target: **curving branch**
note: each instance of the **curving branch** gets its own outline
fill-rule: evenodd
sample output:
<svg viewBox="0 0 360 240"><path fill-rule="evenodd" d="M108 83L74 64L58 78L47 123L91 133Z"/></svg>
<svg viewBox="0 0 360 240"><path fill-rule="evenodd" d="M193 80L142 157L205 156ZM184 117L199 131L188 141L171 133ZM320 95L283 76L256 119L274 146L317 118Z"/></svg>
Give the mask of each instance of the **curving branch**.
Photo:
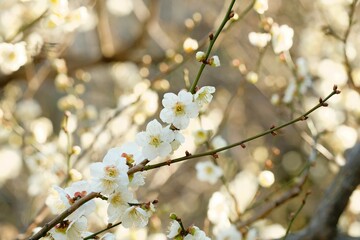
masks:
<svg viewBox="0 0 360 240"><path fill-rule="evenodd" d="M346 158L347 162L340 170L327 190L315 214L307 228L298 233L291 235L286 239L290 240L341 240L360 239L347 236L337 230L337 225L340 217L347 205L350 197L352 193L360 183L360 143L359 143L349 150Z"/></svg>

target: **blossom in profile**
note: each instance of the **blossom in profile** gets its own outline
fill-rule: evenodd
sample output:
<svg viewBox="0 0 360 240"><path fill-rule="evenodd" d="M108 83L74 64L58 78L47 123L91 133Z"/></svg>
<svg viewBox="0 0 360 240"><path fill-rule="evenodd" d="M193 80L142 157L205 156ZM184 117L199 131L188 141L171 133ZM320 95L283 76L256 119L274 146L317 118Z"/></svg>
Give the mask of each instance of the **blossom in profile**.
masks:
<svg viewBox="0 0 360 240"><path fill-rule="evenodd" d="M87 221L86 217L83 216L73 221L70 221L66 220L58 224L53 228L49 231L50 234L53 239L60 240L69 240L67 239L75 240L79 240L83 239L82 234L86 232L87 226Z"/></svg>
<svg viewBox="0 0 360 240"><path fill-rule="evenodd" d="M290 27L287 25L283 25L279 26L276 24L274 24L271 29L272 37L272 42L273 48L275 53L278 54L282 52L287 51L292 47L293 43L294 30Z"/></svg>
<svg viewBox="0 0 360 240"><path fill-rule="evenodd" d="M194 94L194 98L195 104L196 102L198 106L201 107L206 104L209 104L211 101L215 92L215 87L211 86L203 86Z"/></svg>
<svg viewBox="0 0 360 240"><path fill-rule="evenodd" d="M259 48L264 48L268 43L271 39L271 34L267 33L264 33L250 32L248 36L250 44Z"/></svg>
<svg viewBox="0 0 360 240"><path fill-rule="evenodd" d="M210 183L211 184L215 184L219 178L223 175L223 172L221 168L217 166L212 162L210 161L205 161L207 162L203 162L197 163L195 167L197 171L197 178L201 181L205 181Z"/></svg>
<svg viewBox="0 0 360 240"><path fill-rule="evenodd" d="M103 162L92 163L90 166L90 171L92 178L92 183L93 191L102 193L106 194L110 194L120 188L126 187L129 183L128 174L127 176L128 166L126 165L126 161L123 156L123 149L119 147L113 148L108 151L103 160Z"/></svg>
<svg viewBox="0 0 360 240"><path fill-rule="evenodd" d="M162 101L162 104L164 107L160 113L161 120L167 123L174 125L178 129L185 129L189 124L190 118L194 118L198 116L199 110L197 104L193 102L193 95L189 92L182 90L177 95L173 93L166 93Z"/></svg>
<svg viewBox="0 0 360 240"><path fill-rule="evenodd" d="M201 230L197 227L195 226L193 226L189 228L189 232L184 238L184 240L210 240L210 238L206 236L205 232Z"/></svg>
<svg viewBox="0 0 360 240"><path fill-rule="evenodd" d="M259 14L264 14L268 9L268 0L256 0L253 7L255 11Z"/></svg>
<svg viewBox="0 0 360 240"><path fill-rule="evenodd" d="M147 211L145 210L140 206L131 206L126 209L121 217L122 225L126 228L130 228L134 227L138 228L145 227L147 224L149 219L149 215Z"/></svg>
<svg viewBox="0 0 360 240"><path fill-rule="evenodd" d="M0 68L3 73L8 74L18 70L21 66L25 65L27 61L26 44L25 42L14 43L16 44L8 43L0 43Z"/></svg>
<svg viewBox="0 0 360 240"><path fill-rule="evenodd" d="M209 65L214 67L218 67L222 64L220 64L220 60L218 56L216 55L212 56L209 60Z"/></svg>
<svg viewBox="0 0 360 240"><path fill-rule="evenodd" d="M176 237L180 234L182 230L180 225L178 221L174 220L172 221L171 222L169 228L167 237L170 238L174 238Z"/></svg>
<svg viewBox="0 0 360 240"><path fill-rule="evenodd" d="M143 157L149 160L152 160L159 156L164 157L171 153L172 151L171 143L174 139L174 133L167 127L163 128L161 124L155 119L148 123L145 131L141 132L136 135L136 143L142 147L142 153Z"/></svg>
<svg viewBox="0 0 360 240"><path fill-rule="evenodd" d="M67 188L63 189L57 186L52 187L54 188L53 194L49 196L46 200L46 204L50 209L53 214L59 214L66 209L70 207L79 200L84 197L91 192L89 184L85 181L79 181L75 182ZM75 221L82 216L87 216L95 210L95 204L92 199L81 206L74 212L65 219L71 221Z"/></svg>

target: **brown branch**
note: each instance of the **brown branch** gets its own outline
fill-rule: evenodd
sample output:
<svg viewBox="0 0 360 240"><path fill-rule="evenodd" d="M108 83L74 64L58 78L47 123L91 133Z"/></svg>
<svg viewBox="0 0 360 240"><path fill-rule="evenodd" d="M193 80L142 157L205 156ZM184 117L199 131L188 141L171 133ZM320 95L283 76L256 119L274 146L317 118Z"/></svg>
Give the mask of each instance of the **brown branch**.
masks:
<svg viewBox="0 0 360 240"><path fill-rule="evenodd" d="M92 199L96 198L101 196L101 193L92 192L91 193L82 198L76 202L69 208L53 219L49 222L45 224L43 228L31 237L30 236L29 240L35 240L40 239L40 238L45 236L48 231L62 221L81 206Z"/></svg>
<svg viewBox="0 0 360 240"><path fill-rule="evenodd" d="M236 223L236 228L241 229L248 226L256 221L265 217L272 212L272 211L286 202L291 199L294 198L300 194L303 186L306 181L308 174L309 169L307 167L307 170L300 179L297 184L274 200L265 205L259 210L257 211L250 217L247 220L239 222Z"/></svg>
<svg viewBox="0 0 360 240"><path fill-rule="evenodd" d="M288 239L293 240L329 240L333 239L337 240L350 239L360 239L360 238L352 238L347 236L342 233L338 232L337 226L339 218L345 209L352 193L360 183L360 143L357 143L348 153L346 157L347 161L345 165L340 170L333 181L331 185L327 190L317 210L308 227L302 231L289 237Z"/></svg>

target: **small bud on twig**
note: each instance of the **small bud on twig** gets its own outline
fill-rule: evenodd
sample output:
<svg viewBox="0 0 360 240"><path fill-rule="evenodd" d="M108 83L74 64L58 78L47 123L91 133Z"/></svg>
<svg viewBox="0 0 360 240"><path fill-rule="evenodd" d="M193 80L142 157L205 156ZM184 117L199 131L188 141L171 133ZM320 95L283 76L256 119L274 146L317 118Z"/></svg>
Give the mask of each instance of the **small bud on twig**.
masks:
<svg viewBox="0 0 360 240"><path fill-rule="evenodd" d="M214 38L214 34L212 33L209 34L209 39L212 41Z"/></svg>

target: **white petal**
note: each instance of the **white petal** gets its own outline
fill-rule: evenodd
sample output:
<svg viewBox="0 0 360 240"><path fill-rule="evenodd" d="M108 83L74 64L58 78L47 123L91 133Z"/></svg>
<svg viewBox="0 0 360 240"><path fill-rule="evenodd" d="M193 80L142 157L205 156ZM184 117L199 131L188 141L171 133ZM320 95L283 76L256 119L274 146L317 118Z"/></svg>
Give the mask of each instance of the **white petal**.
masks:
<svg viewBox="0 0 360 240"><path fill-rule="evenodd" d="M163 95L165 96L164 97L162 101L162 105L166 108L171 108L175 105L178 100L178 96L173 93L167 93Z"/></svg>
<svg viewBox="0 0 360 240"><path fill-rule="evenodd" d="M167 123L171 123L170 124L174 121L174 113L171 109L165 108L161 110L160 114L160 118L163 122Z"/></svg>
<svg viewBox="0 0 360 240"><path fill-rule="evenodd" d="M155 135L159 133L160 133L161 129L162 129L162 125L155 119L151 121L147 124L146 131L147 133L151 135Z"/></svg>

